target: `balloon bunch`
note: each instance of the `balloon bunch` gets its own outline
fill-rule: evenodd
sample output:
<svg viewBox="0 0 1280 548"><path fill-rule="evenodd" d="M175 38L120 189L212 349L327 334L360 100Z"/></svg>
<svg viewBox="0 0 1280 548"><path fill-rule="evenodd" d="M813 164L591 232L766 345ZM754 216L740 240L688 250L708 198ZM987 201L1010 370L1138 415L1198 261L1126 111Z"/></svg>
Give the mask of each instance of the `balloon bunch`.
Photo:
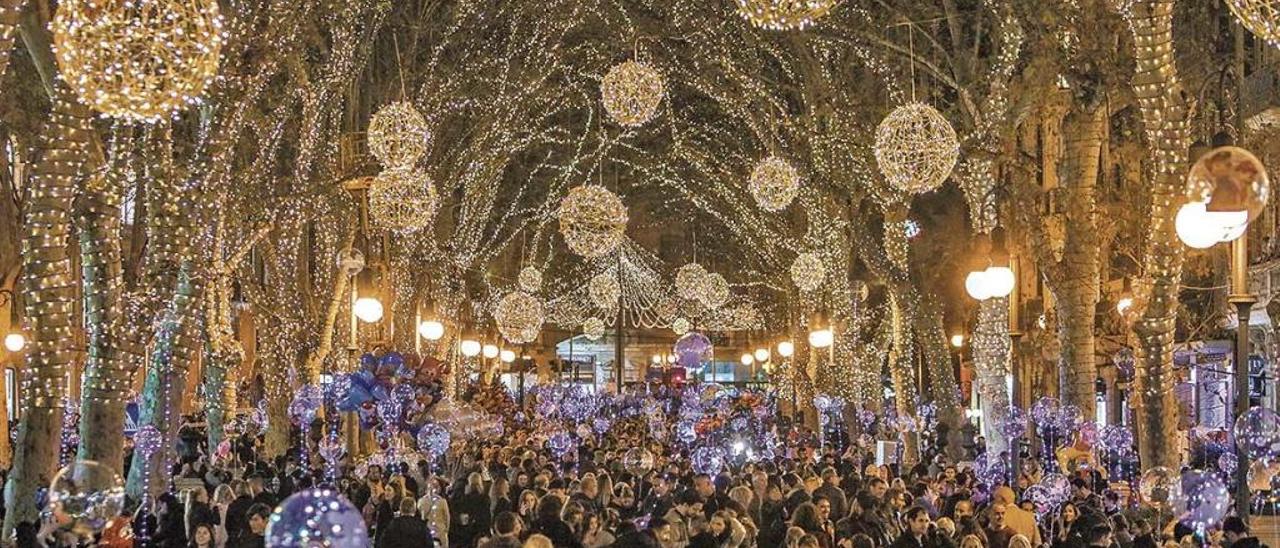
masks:
<svg viewBox="0 0 1280 548"><path fill-rule="evenodd" d="M361 357L359 370L350 373L337 375L331 389L339 411L357 413L361 428L367 430L377 427L384 431L407 431L413 434L424 423L426 414L443 399L443 386L440 378L448 371L441 362L430 357L421 360L393 351L377 356L368 352Z"/></svg>

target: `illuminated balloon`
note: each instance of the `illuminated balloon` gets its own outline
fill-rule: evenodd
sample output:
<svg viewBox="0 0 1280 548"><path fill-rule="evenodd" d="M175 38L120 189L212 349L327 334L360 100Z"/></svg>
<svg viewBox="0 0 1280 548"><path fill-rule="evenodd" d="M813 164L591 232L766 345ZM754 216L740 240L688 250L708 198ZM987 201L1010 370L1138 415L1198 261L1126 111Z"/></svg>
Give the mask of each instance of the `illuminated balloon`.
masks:
<svg viewBox="0 0 1280 548"><path fill-rule="evenodd" d="M1237 470L1238 464L1238 457L1233 453L1227 452L1220 455L1217 464L1219 469L1225 474L1229 476Z"/></svg>
<svg viewBox="0 0 1280 548"><path fill-rule="evenodd" d="M63 468L56 474L48 491L49 508L57 522L82 537L90 537L101 530L113 519L119 516L125 502L125 490L121 477L111 468L95 461L84 460L73 463Z"/></svg>
<svg viewBox="0 0 1280 548"><path fill-rule="evenodd" d="M628 472L637 477L642 476L652 469L655 461L654 456L651 452L643 448L636 447L629 450L623 455L623 466Z"/></svg>
<svg viewBox="0 0 1280 548"><path fill-rule="evenodd" d="M419 451L434 457L444 455L449 449L451 442L451 435L447 429L436 423L429 423L422 426L419 430L416 436Z"/></svg>
<svg viewBox="0 0 1280 548"><path fill-rule="evenodd" d="M1179 489L1179 478L1168 467L1158 466L1150 469L1143 473L1139 485L1139 494L1142 500L1148 504L1159 509L1167 510L1172 508Z"/></svg>
<svg viewBox="0 0 1280 548"><path fill-rule="evenodd" d="M362 515L350 502L333 490L321 488L301 491L285 499L270 515L265 533L265 545L277 548L306 548L315 547L338 548L361 548L372 546Z"/></svg>
<svg viewBox="0 0 1280 548"><path fill-rule="evenodd" d="M1178 503L1175 507L1175 515L1182 515L1181 523L1197 531L1205 531L1221 523L1230 503L1230 496L1226 486L1217 474L1192 469L1182 475L1175 497L1171 497Z"/></svg>
<svg viewBox="0 0 1280 548"><path fill-rule="evenodd" d="M709 446L702 446L693 451L690 457L693 470L697 473L713 476L718 475L723 468L725 463L724 455L723 451L717 448Z"/></svg>
<svg viewBox="0 0 1280 548"><path fill-rule="evenodd" d="M1242 413L1235 421L1233 433L1237 447L1244 451L1250 460L1267 459L1280 453L1280 416L1274 411L1263 407L1255 406Z"/></svg>

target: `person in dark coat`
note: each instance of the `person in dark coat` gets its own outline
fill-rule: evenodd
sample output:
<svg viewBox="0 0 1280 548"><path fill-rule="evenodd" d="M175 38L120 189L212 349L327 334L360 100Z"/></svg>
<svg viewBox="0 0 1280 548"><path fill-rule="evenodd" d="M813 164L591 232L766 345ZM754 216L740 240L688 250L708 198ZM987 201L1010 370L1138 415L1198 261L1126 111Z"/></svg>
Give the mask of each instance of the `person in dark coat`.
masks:
<svg viewBox="0 0 1280 548"><path fill-rule="evenodd" d="M583 548L572 529L560 518L563 505L561 498L550 494L542 497L539 502L536 513L536 518L529 528L529 535L540 534L550 538L556 547Z"/></svg>
<svg viewBox="0 0 1280 548"><path fill-rule="evenodd" d="M249 527L247 521L249 508L254 504L247 483L237 480L232 483L232 487L235 497L228 505L226 510L224 527L228 539L237 539L243 531Z"/></svg>
<svg viewBox="0 0 1280 548"><path fill-rule="evenodd" d="M449 531L450 544L460 546L471 546L479 536L487 532L491 526L490 501L484 488L482 476L478 473L473 472L468 477L467 483L464 489L449 500L449 507L451 515L451 523Z"/></svg>
<svg viewBox="0 0 1280 548"><path fill-rule="evenodd" d="M889 548L953 548L954 544L943 534L939 533L933 528L926 509L918 506L913 506L905 512L906 527Z"/></svg>
<svg viewBox="0 0 1280 548"><path fill-rule="evenodd" d="M247 511L247 528L241 532L240 536L227 542L228 548L265 548L265 533L271 509L263 504L255 504Z"/></svg>
<svg viewBox="0 0 1280 548"><path fill-rule="evenodd" d="M379 532L376 548L418 548L435 545L428 524L416 515L416 503L411 497L405 497L400 500L397 515L386 524L383 530Z"/></svg>

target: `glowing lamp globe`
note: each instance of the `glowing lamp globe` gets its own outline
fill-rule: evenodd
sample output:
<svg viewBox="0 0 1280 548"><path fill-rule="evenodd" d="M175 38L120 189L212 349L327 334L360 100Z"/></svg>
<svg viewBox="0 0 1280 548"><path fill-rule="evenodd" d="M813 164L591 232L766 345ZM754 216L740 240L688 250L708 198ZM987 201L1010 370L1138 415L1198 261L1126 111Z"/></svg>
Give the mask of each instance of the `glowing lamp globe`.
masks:
<svg viewBox="0 0 1280 548"><path fill-rule="evenodd" d="M1175 230L1180 240L1189 247L1197 249L1206 249L1218 243L1225 234L1225 230L1211 219L1206 209L1206 204L1199 202L1190 202L1181 207L1175 217Z"/></svg>
<svg viewBox="0 0 1280 548"><path fill-rule="evenodd" d="M651 357L651 363L655 364L656 365L661 364L663 360L661 355L655 354Z"/></svg>
<svg viewBox="0 0 1280 548"><path fill-rule="evenodd" d="M467 339L469 340L464 340L459 343L459 351L466 357L474 357L480 354L482 350L482 345L478 341Z"/></svg>
<svg viewBox="0 0 1280 548"><path fill-rule="evenodd" d="M4 346L7 351L16 353L21 351L25 348L26 342L25 336L21 333L9 333L4 338Z"/></svg>
<svg viewBox="0 0 1280 548"><path fill-rule="evenodd" d="M370 297L363 297L356 300L353 306L353 311L357 318L366 323L373 323L379 321L383 316L384 311L383 306L378 299Z"/></svg>
<svg viewBox="0 0 1280 548"><path fill-rule="evenodd" d="M445 328L441 322L433 320L422 321L418 326L418 331L419 335L428 340L432 341L436 341L442 338L444 334Z"/></svg>
<svg viewBox="0 0 1280 548"><path fill-rule="evenodd" d="M965 283L965 287L968 294L973 298L977 300L985 300L992 297L989 291L989 285L986 279L986 270L970 272L966 278Z"/></svg>
<svg viewBox="0 0 1280 548"><path fill-rule="evenodd" d="M964 335L956 334L951 337L950 341L952 346L956 348L962 347L964 343Z"/></svg>
<svg viewBox="0 0 1280 548"><path fill-rule="evenodd" d="M825 348L831 346L834 341L834 335L832 331L828 329L822 329L809 332L808 340L810 345L815 348Z"/></svg>
<svg viewBox="0 0 1280 548"><path fill-rule="evenodd" d="M764 362L769 360L771 356L769 349L765 348L757 348L754 352L754 356L755 360L760 362Z"/></svg>
<svg viewBox="0 0 1280 548"><path fill-rule="evenodd" d="M1225 145L1210 151L1199 158L1189 171L1186 186L1187 201L1204 203L1209 213L1244 213L1243 224L1251 222L1261 213L1269 199L1269 179L1264 166L1258 158L1245 149ZM1231 218L1233 223L1240 220L1239 216ZM1224 224L1228 218L1223 216Z"/></svg>
<svg viewBox="0 0 1280 548"><path fill-rule="evenodd" d="M985 272L985 279L988 292L992 297L1000 298L1009 296L1015 287L1016 279L1013 272L1010 268L1002 266L991 266Z"/></svg>
<svg viewBox="0 0 1280 548"><path fill-rule="evenodd" d="M777 344L777 350L779 355L785 358L790 357L794 354L794 344L789 341L782 341Z"/></svg>
<svg viewBox="0 0 1280 548"><path fill-rule="evenodd" d="M741 363L748 366L754 364L754 356L750 353L743 353L740 358Z"/></svg>
<svg viewBox="0 0 1280 548"><path fill-rule="evenodd" d="M509 363L514 362L516 356L514 352L510 350L502 350L499 355L500 360L505 363Z"/></svg>
<svg viewBox="0 0 1280 548"><path fill-rule="evenodd" d="M487 344L482 347L482 353L485 358L490 359L497 357L500 353L500 349L495 345Z"/></svg>

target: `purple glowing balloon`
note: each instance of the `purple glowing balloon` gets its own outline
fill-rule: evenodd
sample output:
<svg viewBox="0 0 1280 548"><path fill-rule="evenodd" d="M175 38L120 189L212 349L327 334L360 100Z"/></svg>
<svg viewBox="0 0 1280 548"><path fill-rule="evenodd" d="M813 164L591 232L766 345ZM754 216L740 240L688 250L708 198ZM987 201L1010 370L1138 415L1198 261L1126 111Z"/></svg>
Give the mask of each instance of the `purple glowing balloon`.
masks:
<svg viewBox="0 0 1280 548"><path fill-rule="evenodd" d="M1056 425L1057 411L1060 405L1057 399L1049 396L1045 396L1036 401L1031 408L1030 419L1040 427Z"/></svg>
<svg viewBox="0 0 1280 548"><path fill-rule="evenodd" d="M718 448L707 446L703 446L694 450L690 457L693 470L697 473L709 475L713 477L719 474L725 465L724 452Z"/></svg>
<svg viewBox="0 0 1280 548"><path fill-rule="evenodd" d="M429 423L422 426L419 430L416 436L419 451L433 457L443 455L447 452L451 444L451 435L447 429L436 423Z"/></svg>
<svg viewBox="0 0 1280 548"><path fill-rule="evenodd" d="M1280 453L1280 416L1275 411L1255 405L1237 417L1233 429L1233 434L1236 444L1251 460L1268 459Z"/></svg>
<svg viewBox="0 0 1280 548"><path fill-rule="evenodd" d="M678 365L688 368L698 368L703 363L710 360L712 356L713 346L709 339L703 334L691 331L680 337L674 345L673 352L676 356Z"/></svg>
<svg viewBox="0 0 1280 548"><path fill-rule="evenodd" d="M1021 409L1017 407L1010 407L1002 424L1000 425L1001 431L1007 439L1015 439L1020 438L1026 433L1027 419L1026 413Z"/></svg>
<svg viewBox="0 0 1280 548"><path fill-rule="evenodd" d="M1198 470L1192 470L1183 474L1177 491L1173 498L1175 502L1175 514L1182 514L1181 523L1199 532L1206 531L1221 523L1230 504L1230 496L1226 486L1217 474Z"/></svg>
<svg viewBox="0 0 1280 548"><path fill-rule="evenodd" d="M1227 452L1220 455L1217 464L1219 469L1228 476L1234 473L1238 467L1238 457L1233 453Z"/></svg>
<svg viewBox="0 0 1280 548"><path fill-rule="evenodd" d="M362 516L359 510L336 491L321 488L301 491L284 500L270 515L265 533L267 546L282 548L302 548L316 546L324 546L330 548L364 548L372 545Z"/></svg>
<svg viewBox="0 0 1280 548"><path fill-rule="evenodd" d="M574 445L574 441L572 435L567 432L559 431L549 436L546 443L547 448L555 454L557 458L561 458L572 450Z"/></svg>

